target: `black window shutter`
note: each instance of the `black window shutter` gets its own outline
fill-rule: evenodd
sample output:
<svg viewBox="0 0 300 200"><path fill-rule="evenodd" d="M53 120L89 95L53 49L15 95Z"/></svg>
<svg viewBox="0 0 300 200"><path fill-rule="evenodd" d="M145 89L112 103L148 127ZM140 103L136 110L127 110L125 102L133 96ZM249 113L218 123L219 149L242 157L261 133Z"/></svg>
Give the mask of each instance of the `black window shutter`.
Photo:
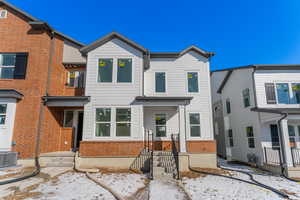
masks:
<svg viewBox="0 0 300 200"><path fill-rule="evenodd" d="M26 73L27 64L28 58L28 53L17 53L16 56L16 61L15 65L16 63L14 74L14 79L25 79Z"/></svg>
<svg viewBox="0 0 300 200"><path fill-rule="evenodd" d="M275 86L275 84L273 83L265 83L265 88L266 96L267 104L276 104Z"/></svg>

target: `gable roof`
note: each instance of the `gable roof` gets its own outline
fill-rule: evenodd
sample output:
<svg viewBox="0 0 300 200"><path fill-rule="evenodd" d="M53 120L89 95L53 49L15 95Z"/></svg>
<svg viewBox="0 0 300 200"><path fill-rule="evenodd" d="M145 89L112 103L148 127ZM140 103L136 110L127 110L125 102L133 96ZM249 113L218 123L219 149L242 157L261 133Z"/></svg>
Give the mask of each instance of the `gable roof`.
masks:
<svg viewBox="0 0 300 200"><path fill-rule="evenodd" d="M227 71L227 73L222 82L220 86L217 91L217 93L222 93L222 91L230 77L234 70L245 69L254 68L252 69L259 70L300 70L300 64L252 64L254 65L249 65L236 67L219 70L212 71L212 73L217 72L222 72Z"/></svg>
<svg viewBox="0 0 300 200"><path fill-rule="evenodd" d="M204 50L197 47L193 45L192 45L187 48L183 50L180 52L150 52L150 57L153 58L177 58L191 51L194 51L203 56L206 58L208 58L215 55L215 53L211 52L204 51Z"/></svg>
<svg viewBox="0 0 300 200"><path fill-rule="evenodd" d="M103 37L80 49L81 53L86 54L91 51L111 40L115 38L117 38L129 45L133 47L138 50L143 51L141 52L147 53L148 51L147 49L138 44L124 36L116 32L111 32Z"/></svg>
<svg viewBox="0 0 300 200"><path fill-rule="evenodd" d="M25 12L4 0L0 0L0 5L4 5L8 7L16 12L20 14L26 18L27 18L27 22L33 27L40 27L42 26L46 28L46 30L47 30L54 33L55 34L71 42L82 47L82 46L86 46L84 44L62 33L54 29L50 26L46 23L48 22L41 21L38 19Z"/></svg>

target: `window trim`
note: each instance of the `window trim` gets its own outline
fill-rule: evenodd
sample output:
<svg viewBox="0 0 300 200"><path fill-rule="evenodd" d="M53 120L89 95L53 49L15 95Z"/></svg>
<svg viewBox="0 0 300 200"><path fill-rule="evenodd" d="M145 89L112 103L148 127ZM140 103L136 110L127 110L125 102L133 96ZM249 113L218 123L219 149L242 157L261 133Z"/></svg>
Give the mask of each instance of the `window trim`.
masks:
<svg viewBox="0 0 300 200"><path fill-rule="evenodd" d="M189 137L192 138L200 138L201 136L201 113L199 112L189 112L188 115L189 131ZM190 117L191 114L198 114L199 116L199 124L191 124ZM200 134L199 136L192 136L191 133L191 127L195 127L193 126L199 126Z"/></svg>
<svg viewBox="0 0 300 200"><path fill-rule="evenodd" d="M167 87L168 89L167 84L167 80L168 76L167 78L167 72L165 71L154 71L154 93L158 95L161 94L167 94L168 92ZM156 89L156 73L164 73L165 75L165 92L157 92Z"/></svg>
<svg viewBox="0 0 300 200"><path fill-rule="evenodd" d="M248 148L253 149L257 148L256 147L255 140L254 127L251 125L247 126L246 127L246 135L248 146ZM250 126L252 129L252 133L253 135L249 137L248 134L247 130ZM253 142L254 146L252 147L250 147L249 139L253 139Z"/></svg>
<svg viewBox="0 0 300 200"><path fill-rule="evenodd" d="M134 79L134 59L131 57L121 57L119 56L115 58L112 58L116 60L115 64L116 64L115 80L115 83L120 84L132 84ZM120 59L131 59L131 81L129 82L118 82L118 60ZM112 77L114 78L114 76ZM114 81L114 79L112 80ZM114 64L113 65L114 67Z"/></svg>
<svg viewBox="0 0 300 200"><path fill-rule="evenodd" d="M299 84L300 82L299 80L294 80L292 81L288 80L284 81L280 80L280 81L267 82L269 83L273 83L275 88L276 103L273 104L276 105L299 105L300 103L291 103L291 98L294 97L293 89L292 88L292 84ZM277 84L288 84L289 101L289 103L288 104L284 103L279 103L277 87Z"/></svg>
<svg viewBox="0 0 300 200"><path fill-rule="evenodd" d="M12 80L14 79L14 75L16 67L17 55L17 53L0 53L0 80ZM13 65L8 65L6 66L2 64L3 60L3 55L14 55L15 57L15 63L14 67ZM13 76L12 78L1 78L2 69L9 69L12 68L14 69Z"/></svg>
<svg viewBox="0 0 300 200"><path fill-rule="evenodd" d="M186 85L186 90L187 94L200 94L200 84L199 79L200 81L199 77L200 75L199 71L186 71L185 75ZM197 73L197 77L198 91L196 92L189 92L188 73Z"/></svg>
<svg viewBox="0 0 300 200"><path fill-rule="evenodd" d="M131 107L115 107L115 128L116 126L115 131L115 137L118 138L125 138L132 137L132 111ZM117 109L129 109L130 111L130 121L122 121L118 122L117 119ZM117 124L129 124L130 126L130 135L128 136L118 136L117 133Z"/></svg>
<svg viewBox="0 0 300 200"><path fill-rule="evenodd" d="M94 119L94 137L97 138L111 138L112 136L113 120L113 111L112 107L108 107L103 106L99 107L94 108L94 114L95 112ZM110 109L110 121L105 121L97 122L96 118L97 110L98 109ZM110 124L110 135L108 136L97 136L96 134L97 124Z"/></svg>
<svg viewBox="0 0 300 200"><path fill-rule="evenodd" d="M0 124L0 126L5 126L7 121L7 115L8 105L9 104L5 103L0 102L0 105L5 105L6 107L5 113L0 113L0 116L4 116L4 124Z"/></svg>
<svg viewBox="0 0 300 200"><path fill-rule="evenodd" d="M250 92L250 88L246 88L242 90L243 104L244 108L247 108L251 106L251 100L250 95L251 97ZM249 105L246 105L245 102L246 98L248 98ZM248 95L246 97L245 92L248 91Z"/></svg>

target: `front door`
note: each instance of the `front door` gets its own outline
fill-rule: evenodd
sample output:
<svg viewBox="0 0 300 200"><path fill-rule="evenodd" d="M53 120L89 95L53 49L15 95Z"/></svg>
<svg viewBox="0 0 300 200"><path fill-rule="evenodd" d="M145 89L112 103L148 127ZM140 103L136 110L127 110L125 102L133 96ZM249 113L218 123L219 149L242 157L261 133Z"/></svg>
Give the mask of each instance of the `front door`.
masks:
<svg viewBox="0 0 300 200"><path fill-rule="evenodd" d="M83 128L83 113L84 113L83 111L79 111L78 114L78 119L77 130L75 148L78 149L79 149L80 143L81 140L82 142Z"/></svg>
<svg viewBox="0 0 300 200"><path fill-rule="evenodd" d="M154 141L155 139L154 145L154 149L157 150L163 150L163 144L162 139L167 136L167 117L166 113L156 113L154 117L154 122L155 126L154 129Z"/></svg>
<svg viewBox="0 0 300 200"><path fill-rule="evenodd" d="M14 120L15 117L16 103L14 102L2 100L0 98L0 151L10 151L11 149L13 132Z"/></svg>

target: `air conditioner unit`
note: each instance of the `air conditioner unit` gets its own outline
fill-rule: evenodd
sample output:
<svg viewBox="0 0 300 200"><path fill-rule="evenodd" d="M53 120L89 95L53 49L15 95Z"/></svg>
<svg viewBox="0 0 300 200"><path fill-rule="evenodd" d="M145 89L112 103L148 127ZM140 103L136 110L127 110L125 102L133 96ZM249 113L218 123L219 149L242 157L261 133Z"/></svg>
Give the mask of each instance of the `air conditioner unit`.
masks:
<svg viewBox="0 0 300 200"><path fill-rule="evenodd" d="M7 18L7 10L0 10L0 19Z"/></svg>
<svg viewBox="0 0 300 200"><path fill-rule="evenodd" d="M0 152L0 168L14 166L17 164L17 152Z"/></svg>

